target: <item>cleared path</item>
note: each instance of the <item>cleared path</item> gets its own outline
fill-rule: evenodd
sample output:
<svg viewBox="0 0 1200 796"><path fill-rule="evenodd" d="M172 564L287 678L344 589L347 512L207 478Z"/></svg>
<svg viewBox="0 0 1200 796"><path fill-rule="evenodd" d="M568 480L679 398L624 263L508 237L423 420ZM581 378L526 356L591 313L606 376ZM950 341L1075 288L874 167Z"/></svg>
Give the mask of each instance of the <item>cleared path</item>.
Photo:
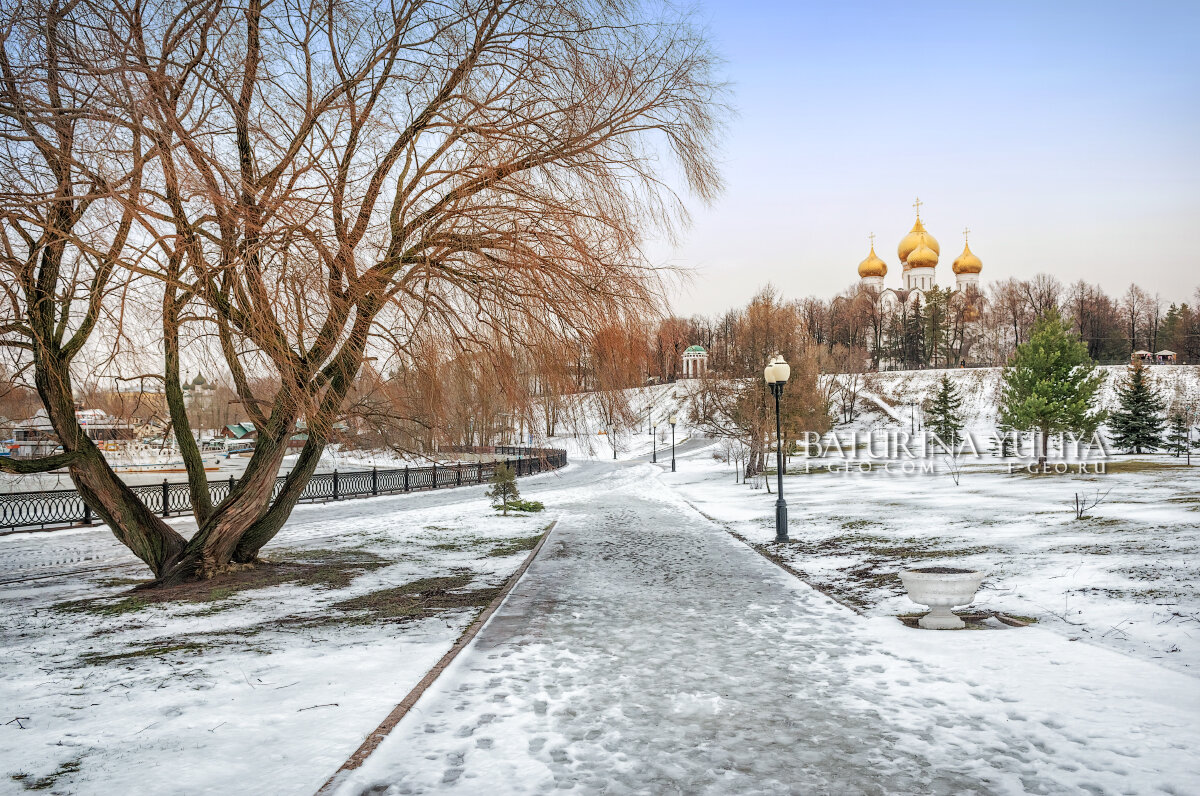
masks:
<svg viewBox="0 0 1200 796"><path fill-rule="evenodd" d="M1195 792L1200 785L1200 765L1192 753L1200 735L1193 725L1200 703L1195 680L1035 630L935 634L907 630L891 619L862 619L793 579L680 502L657 469L645 464L590 468L595 482L565 513L541 554L489 625L362 767L341 784L340 793L538 793L562 790L589 793L798 793Z"/></svg>

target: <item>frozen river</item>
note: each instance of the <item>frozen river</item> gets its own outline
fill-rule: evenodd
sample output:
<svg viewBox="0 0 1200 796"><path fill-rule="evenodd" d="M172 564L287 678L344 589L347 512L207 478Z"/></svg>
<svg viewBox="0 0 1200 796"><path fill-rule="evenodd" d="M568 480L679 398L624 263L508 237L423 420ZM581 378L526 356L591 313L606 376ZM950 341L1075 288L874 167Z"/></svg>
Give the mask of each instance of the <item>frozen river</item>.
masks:
<svg viewBox="0 0 1200 796"><path fill-rule="evenodd" d="M66 472L19 476L0 474L0 493L66 489L75 488ZM223 453L206 452L203 456L206 466L218 468L207 472L210 481L218 481L229 477L240 478L250 459L235 454L228 457ZM187 478L185 472L141 472L137 473L119 473L122 480L131 485L160 485L164 479L172 483L186 483ZM316 473L328 473L336 469L345 472L371 470L373 460L369 457L339 460L325 455L319 462L316 469ZM490 455L455 454L455 461L491 460L497 457ZM403 463L393 458L385 457L376 463L379 469L403 467ZM293 469L297 456L293 454L286 457L279 470L281 477ZM413 462L413 467L428 466L429 461Z"/></svg>

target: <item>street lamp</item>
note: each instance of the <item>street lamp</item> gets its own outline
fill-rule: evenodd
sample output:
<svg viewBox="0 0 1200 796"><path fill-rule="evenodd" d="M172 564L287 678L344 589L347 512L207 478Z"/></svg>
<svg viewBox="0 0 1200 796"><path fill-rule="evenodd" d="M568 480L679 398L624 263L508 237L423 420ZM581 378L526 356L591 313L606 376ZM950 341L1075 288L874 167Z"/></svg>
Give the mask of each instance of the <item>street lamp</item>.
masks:
<svg viewBox="0 0 1200 796"><path fill-rule="evenodd" d="M777 460L778 498L776 504L776 542L789 542L787 530L787 509L783 494L783 478L784 464L781 431L780 400L785 385L790 375L790 367L780 354L776 354L764 369L765 380L775 398L777 437Z"/></svg>
<svg viewBox="0 0 1200 796"><path fill-rule="evenodd" d="M677 415L671 414L668 419L668 422L671 427L671 443L672 447L671 466L671 471L676 472L675 449L675 428L677 421Z"/></svg>
<svg viewBox="0 0 1200 796"><path fill-rule="evenodd" d="M656 433L657 427L656 425L652 427L651 437L652 435L652 463L656 463L657 460L656 455Z"/></svg>
<svg viewBox="0 0 1200 796"><path fill-rule="evenodd" d="M613 449L613 459L617 460L617 451L616 428L614 424L610 424L608 427L608 434L610 443Z"/></svg>

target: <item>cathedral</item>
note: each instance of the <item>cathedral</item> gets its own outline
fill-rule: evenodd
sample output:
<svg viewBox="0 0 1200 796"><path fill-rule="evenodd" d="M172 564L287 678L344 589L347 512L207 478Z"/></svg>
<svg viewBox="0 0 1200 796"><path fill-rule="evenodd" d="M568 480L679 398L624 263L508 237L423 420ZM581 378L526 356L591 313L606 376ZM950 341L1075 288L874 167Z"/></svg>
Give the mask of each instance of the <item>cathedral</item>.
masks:
<svg viewBox="0 0 1200 796"><path fill-rule="evenodd" d="M911 230L899 243L897 253L903 272L902 286L898 289L889 288L884 285L889 266L874 252L874 234L869 254L858 266L860 292L867 290L877 295L884 306L893 307L902 302L913 303L919 298L923 301L926 291L938 286L936 271L940 255L940 244L925 228L920 217L920 199L913 204L917 211L916 220ZM954 293L964 294L978 291L981 260L970 250L967 236L970 230L964 230L964 250L953 262L952 269L955 275Z"/></svg>
<svg viewBox="0 0 1200 796"><path fill-rule="evenodd" d="M859 282L849 293L836 297L831 307L843 328L844 336L852 347L864 332L874 365L881 368L922 367L942 361L968 365L971 350L979 338L977 325L983 300L979 284L982 262L969 248L968 230L964 230L964 250L951 264L955 279L953 286L939 287L937 273L940 255L940 244L926 228L920 216L921 201L917 198L915 224L898 244L897 255L902 268L902 281L898 287L887 287L885 280L889 267L876 253L872 234L869 255L858 264ZM938 290L936 305L945 308L927 325L919 319L933 303L930 292Z"/></svg>

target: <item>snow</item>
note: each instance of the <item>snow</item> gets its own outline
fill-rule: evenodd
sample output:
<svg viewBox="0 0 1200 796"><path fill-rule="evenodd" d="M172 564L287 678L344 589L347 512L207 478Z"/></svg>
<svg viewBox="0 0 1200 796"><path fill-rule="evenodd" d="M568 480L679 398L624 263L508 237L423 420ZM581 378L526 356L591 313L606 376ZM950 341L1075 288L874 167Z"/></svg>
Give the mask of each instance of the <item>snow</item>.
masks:
<svg viewBox="0 0 1200 796"><path fill-rule="evenodd" d="M697 433L688 422L688 409L695 380L681 380L673 383L619 391L619 402L627 406L627 415L633 421L616 429L616 460L623 461L648 457L656 447L659 457L670 457L671 428L667 421L672 414L676 414L675 441L677 447ZM545 442L548 447L566 449L570 461L589 460L613 460L613 448L600 393L587 393L568 397L569 406L563 413L567 418ZM650 433L657 426L657 434Z"/></svg>
<svg viewBox="0 0 1200 796"><path fill-rule="evenodd" d="M1117 457L1103 474L1031 476L1020 472L1010 475L999 459L990 457L964 464L958 486L938 461L941 474L883 472L878 461L871 472L824 470L814 465L804 474L804 458L793 458L784 485L793 544L776 552L815 584L830 589L874 615L892 615L922 610L906 598L894 573L907 566L944 564L985 569L990 573L974 604L981 608L1035 618L1046 629L1200 677L1200 499L1200 467L1186 468L1170 457ZM691 458L680 465L680 493L696 507L758 545L774 540L774 496L735 483L731 468ZM1075 493L1095 497L1098 491L1108 495L1085 519L1076 520L1072 503Z"/></svg>
<svg viewBox="0 0 1200 796"><path fill-rule="evenodd" d="M524 550L501 556L486 555L506 541L538 535L554 518L555 491L569 492L580 484L580 474L569 469L520 480L521 492L548 504L544 514L497 517L477 487L298 507L275 543L264 551L269 559L288 561L315 555L378 557L384 565L361 570L347 585L283 583L209 602L152 604L127 613L108 615L62 610L62 603L96 597L117 608L128 597L128 585L112 585L109 578L146 578L146 571L102 528L0 537L0 581L39 577L0 585L0 602L7 618L0 634L0 706L0 792L22 791L14 774L31 784L49 776L54 792L143 794L236 792L257 793L312 793L326 780L454 642L476 614L474 609L453 610L398 624L338 622L337 602L427 577L470 572L472 588L500 585L523 560ZM99 657L161 649L158 653L106 660ZM191 520L175 521L184 533L195 529Z"/></svg>
<svg viewBox="0 0 1200 796"><path fill-rule="evenodd" d="M894 371L866 374L859 407L863 413L849 423L839 423L839 430L862 430L885 427L909 427L913 419L919 425L922 419L921 405L932 396L943 376L948 376L964 398L962 411L966 429L985 436L995 430L1002 375L1002 368L965 368L945 370ZM1169 405L1177 396L1193 406L1200 401L1200 366L1186 365L1152 366L1147 369L1147 380ZM1128 369L1124 366L1102 366L1097 369L1105 376L1099 392L1098 408L1111 411L1118 406L1116 389ZM846 376L828 376L836 380L845 380ZM908 408L913 402L917 405L915 410Z"/></svg>
<svg viewBox="0 0 1200 796"><path fill-rule="evenodd" d="M808 792L1195 792L1200 786L1200 763L1191 752L1199 741L1200 690L1193 677L1039 628L940 633L907 629L890 617L860 617L781 570L690 506L681 495L705 490L701 473L722 475L702 450L692 449L675 475L646 464L590 464L598 485L593 495L563 506L563 518L516 589L481 633L364 764L339 783L339 796L373 793L522 793L574 788L586 792L781 793ZM763 493L746 515L761 513Z"/></svg>
<svg viewBox="0 0 1200 796"><path fill-rule="evenodd" d="M576 431L548 441L573 455L566 470L521 480L522 494L546 503L546 513L524 518L496 518L477 487L299 507L267 557L293 561L315 551L376 556L386 562L332 588L285 583L231 596L215 612L205 603L158 605L115 616L63 612L56 604L102 595L114 606L126 594L106 579L142 573L105 529L0 537L0 601L8 620L0 634L0 704L27 727L0 723L0 791L49 776L56 792L173 793L231 792L311 793L325 781L461 633L476 613L462 609L394 625L339 623L335 603L428 576L469 571L476 586L502 583L522 557L484 555L501 541L530 537L558 518L545 547L499 611L361 768L339 779L338 794L443 792L503 794L574 788L586 792L782 793L804 792L1199 792L1200 692L1200 472L1168 457L1117 457L1106 474L1027 476L990 457L964 463L958 485L948 474L804 470L798 457L784 480L793 544L772 546L775 495L734 482L732 468L713 459L718 446L686 425L687 383L632 390L631 409L659 420L677 410L677 473L668 473L670 443L653 466L644 422L622 433L614 463L594 397L578 397ZM990 573L974 605L1038 619L1033 627L940 633L904 628L893 615L921 610L901 594L895 572L913 563L979 566ZM931 388L939 373L882 374L871 395L890 406ZM966 370L953 376L976 383L969 406L974 427L987 428L998 375ZM842 430L899 428L907 417L867 411ZM206 646L103 662L95 658L183 640ZM1069 503L1074 493L1110 490L1088 519L1076 520ZM755 552L752 545L779 555L806 578L800 581Z"/></svg>

